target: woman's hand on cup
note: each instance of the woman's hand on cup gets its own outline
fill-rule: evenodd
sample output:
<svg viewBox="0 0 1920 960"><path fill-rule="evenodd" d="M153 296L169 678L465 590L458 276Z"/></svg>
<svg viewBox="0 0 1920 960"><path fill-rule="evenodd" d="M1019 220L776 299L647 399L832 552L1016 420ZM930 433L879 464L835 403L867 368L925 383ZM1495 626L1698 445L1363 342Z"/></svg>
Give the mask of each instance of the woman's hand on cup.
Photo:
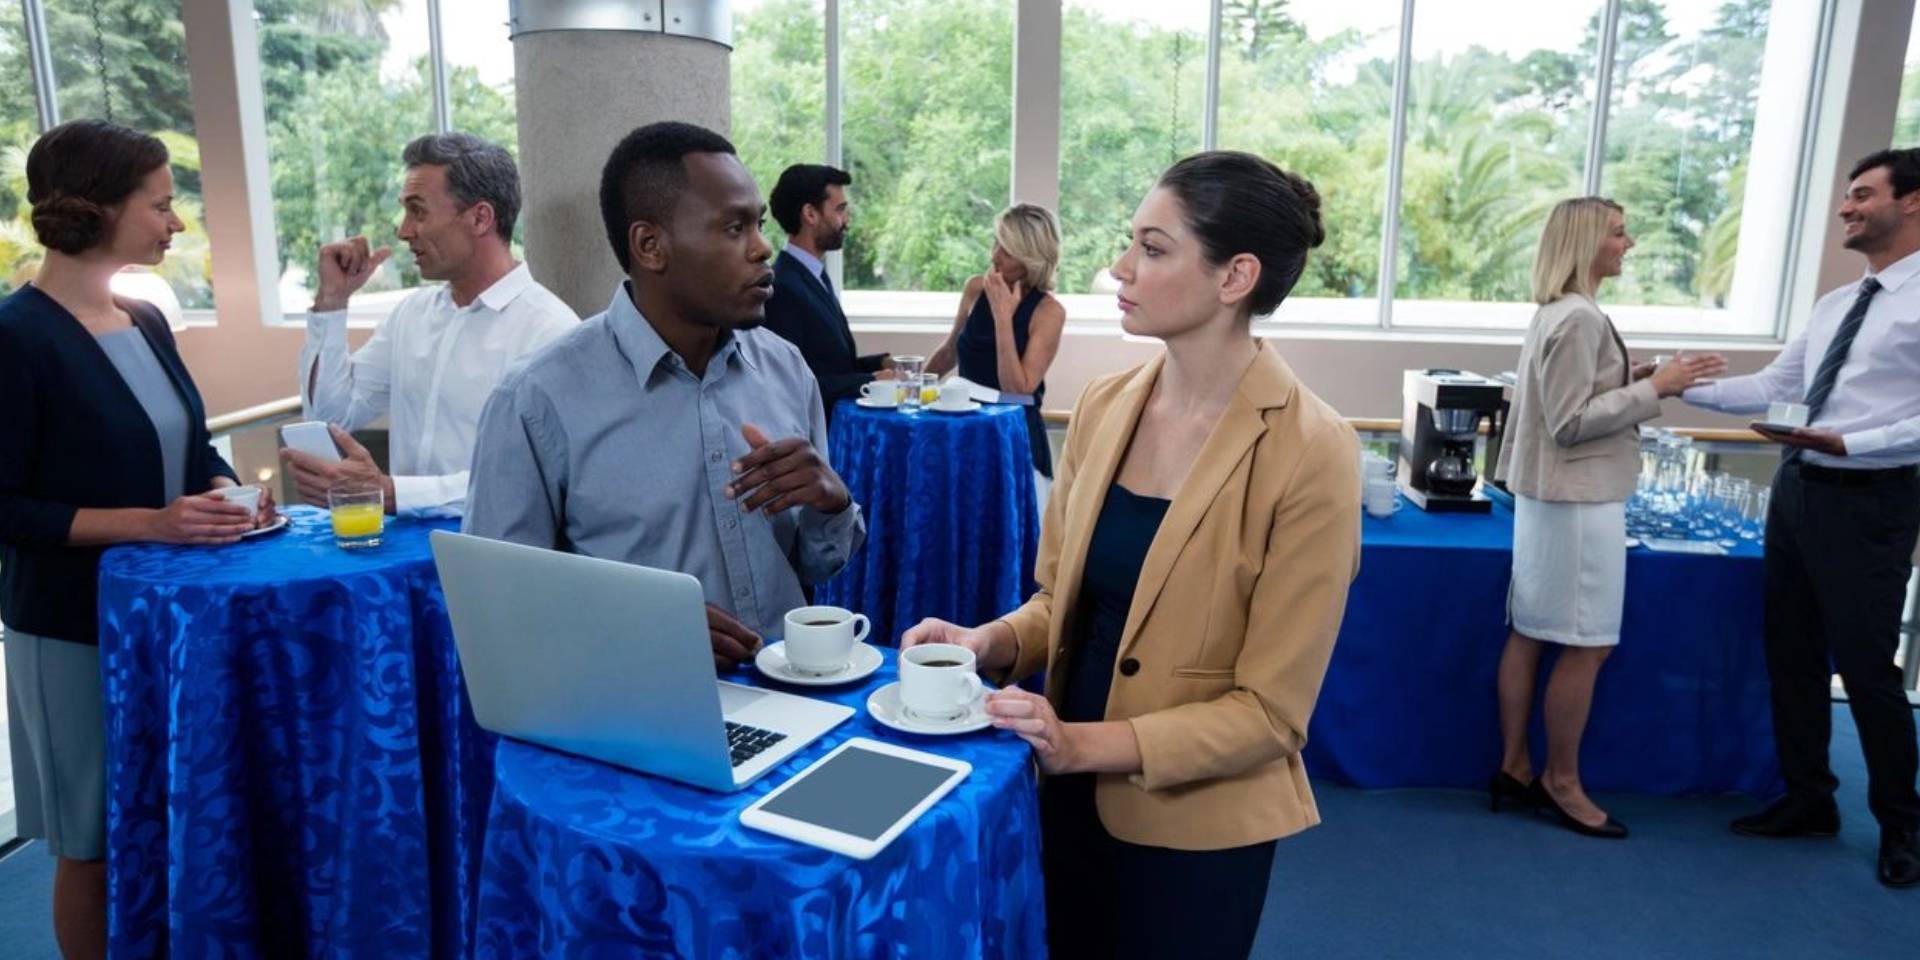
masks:
<svg viewBox="0 0 1920 960"><path fill-rule="evenodd" d="M214 492L201 494L179 497L167 506L153 512L148 521L147 540L166 543L205 545L235 543L255 526L254 518L245 507L229 502Z"/></svg>
<svg viewBox="0 0 1920 960"><path fill-rule="evenodd" d="M1010 632L1006 632L1004 637L997 621L981 627L968 628L935 618L927 618L904 632L899 645L902 650L923 644L946 643L963 647L975 654L978 671L1002 670L1011 665L1014 659Z"/></svg>

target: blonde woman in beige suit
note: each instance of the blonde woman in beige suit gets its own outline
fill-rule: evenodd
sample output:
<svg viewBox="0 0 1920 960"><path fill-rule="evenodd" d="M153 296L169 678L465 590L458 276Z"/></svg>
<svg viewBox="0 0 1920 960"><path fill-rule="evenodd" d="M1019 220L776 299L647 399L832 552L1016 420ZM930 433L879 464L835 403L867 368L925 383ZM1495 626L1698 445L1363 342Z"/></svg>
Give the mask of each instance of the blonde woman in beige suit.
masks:
<svg viewBox="0 0 1920 960"><path fill-rule="evenodd" d="M1164 174L1133 217L1131 245L1113 267L1126 331L1163 340L1166 351L1138 368L1098 379L1079 398L1045 517L1032 599L1000 619L972 628L930 619L907 631L902 646L941 641L966 645L988 674L1019 679L1047 669L1045 697L1008 686L987 699L993 722L1031 743L1042 771L1041 814L1050 949L1054 957L1246 957L1255 938L1278 840L1319 822L1300 754L1359 559L1358 442L1341 417L1303 385L1272 345L1250 334L1250 321L1279 307L1324 235L1312 184L1248 153L1212 152L1186 158Z"/></svg>
<svg viewBox="0 0 1920 960"><path fill-rule="evenodd" d="M1533 297L1539 305L1522 346L1509 437L1495 471L1516 495L1509 636L1497 676L1504 758L1489 787L1494 810L1506 799L1550 810L1566 828L1587 836L1625 838L1628 829L1589 799L1579 778L1578 757L1597 673L1619 638L1625 579L1625 502L1634 490L1640 463L1637 424L1659 416L1661 400L1725 369L1718 355L1683 356L1658 367L1633 364L1617 331L1595 300L1601 281L1620 274L1623 256L1633 247L1621 206L1601 197L1563 200L1550 212L1532 272ZM1533 778L1527 731L1535 681L1545 644L1561 647L1546 689L1543 712L1548 742L1548 764L1539 778Z"/></svg>

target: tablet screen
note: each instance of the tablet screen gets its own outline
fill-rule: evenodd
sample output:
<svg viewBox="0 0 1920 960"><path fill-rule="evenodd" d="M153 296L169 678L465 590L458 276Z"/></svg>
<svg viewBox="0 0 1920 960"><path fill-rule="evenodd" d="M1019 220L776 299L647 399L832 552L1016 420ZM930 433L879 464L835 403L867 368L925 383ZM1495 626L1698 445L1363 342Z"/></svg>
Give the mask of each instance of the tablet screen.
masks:
<svg viewBox="0 0 1920 960"><path fill-rule="evenodd" d="M761 806L761 810L867 840L877 839L903 816L955 774L956 770L853 746L814 767Z"/></svg>

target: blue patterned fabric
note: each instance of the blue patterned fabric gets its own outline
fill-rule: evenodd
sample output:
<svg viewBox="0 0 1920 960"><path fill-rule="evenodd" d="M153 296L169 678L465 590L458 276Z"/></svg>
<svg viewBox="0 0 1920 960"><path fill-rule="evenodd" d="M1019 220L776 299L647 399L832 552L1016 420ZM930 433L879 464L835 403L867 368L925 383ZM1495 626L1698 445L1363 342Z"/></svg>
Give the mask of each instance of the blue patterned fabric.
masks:
<svg viewBox="0 0 1920 960"><path fill-rule="evenodd" d="M461 957L467 955L481 836L491 787L493 738L474 726L426 533L453 524L390 519L382 546L354 553L335 547L325 511L296 506L290 529L222 548L131 545L110 549L100 565L100 640L108 717L110 949L114 957Z"/></svg>
<svg viewBox="0 0 1920 960"><path fill-rule="evenodd" d="M1039 538L1039 518L1023 407L989 404L970 414L873 410L845 401L835 408L830 435L830 461L864 511L868 527L866 543L845 569L817 591L816 601L866 613L872 623L871 642L895 646L901 632L928 616L968 625L984 623L1017 608L1033 593L1032 571Z"/></svg>
<svg viewBox="0 0 1920 960"><path fill-rule="evenodd" d="M1310 774L1368 788L1416 786L1483 787L1500 755L1495 678L1507 631L1505 613L1512 558L1513 513L1497 505L1492 515L1430 514L1405 503L1392 519L1364 518L1362 564L1311 726L1305 757ZM1601 670L1582 747L1581 772L1587 789L1676 795L1737 791L1765 798L1782 789L1771 726L1768 677L1763 655L1761 550L1755 542L1742 542L1730 556L1717 557L1629 550L1621 642ZM1546 757L1536 705L1533 735L1536 770ZM1545 670L1536 689L1536 704L1545 687Z"/></svg>
<svg viewBox="0 0 1920 960"><path fill-rule="evenodd" d="M887 665L866 682L834 692L797 691L856 707L858 714L741 792L722 795L505 739L500 742L481 882L476 957L481 959L642 957L727 958L1020 958L1046 955L1036 782L1027 747L1012 734L989 730L948 738L911 736L880 726L864 713L867 694L897 677L890 653ZM895 742L971 762L972 773L872 860L860 861L746 828L738 823L738 813L846 739L856 736ZM770 687L749 667L729 680Z"/></svg>

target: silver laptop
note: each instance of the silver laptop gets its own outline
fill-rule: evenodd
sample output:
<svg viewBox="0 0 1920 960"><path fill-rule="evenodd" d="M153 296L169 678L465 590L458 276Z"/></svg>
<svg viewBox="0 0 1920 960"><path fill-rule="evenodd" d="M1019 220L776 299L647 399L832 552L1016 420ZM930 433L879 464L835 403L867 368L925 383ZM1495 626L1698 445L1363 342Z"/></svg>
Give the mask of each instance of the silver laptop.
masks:
<svg viewBox="0 0 1920 960"><path fill-rule="evenodd" d="M469 695L479 726L490 731L713 790L728 791L742 788L852 715L851 707L715 680L702 588L695 578L679 573L436 530L430 535Z"/></svg>

